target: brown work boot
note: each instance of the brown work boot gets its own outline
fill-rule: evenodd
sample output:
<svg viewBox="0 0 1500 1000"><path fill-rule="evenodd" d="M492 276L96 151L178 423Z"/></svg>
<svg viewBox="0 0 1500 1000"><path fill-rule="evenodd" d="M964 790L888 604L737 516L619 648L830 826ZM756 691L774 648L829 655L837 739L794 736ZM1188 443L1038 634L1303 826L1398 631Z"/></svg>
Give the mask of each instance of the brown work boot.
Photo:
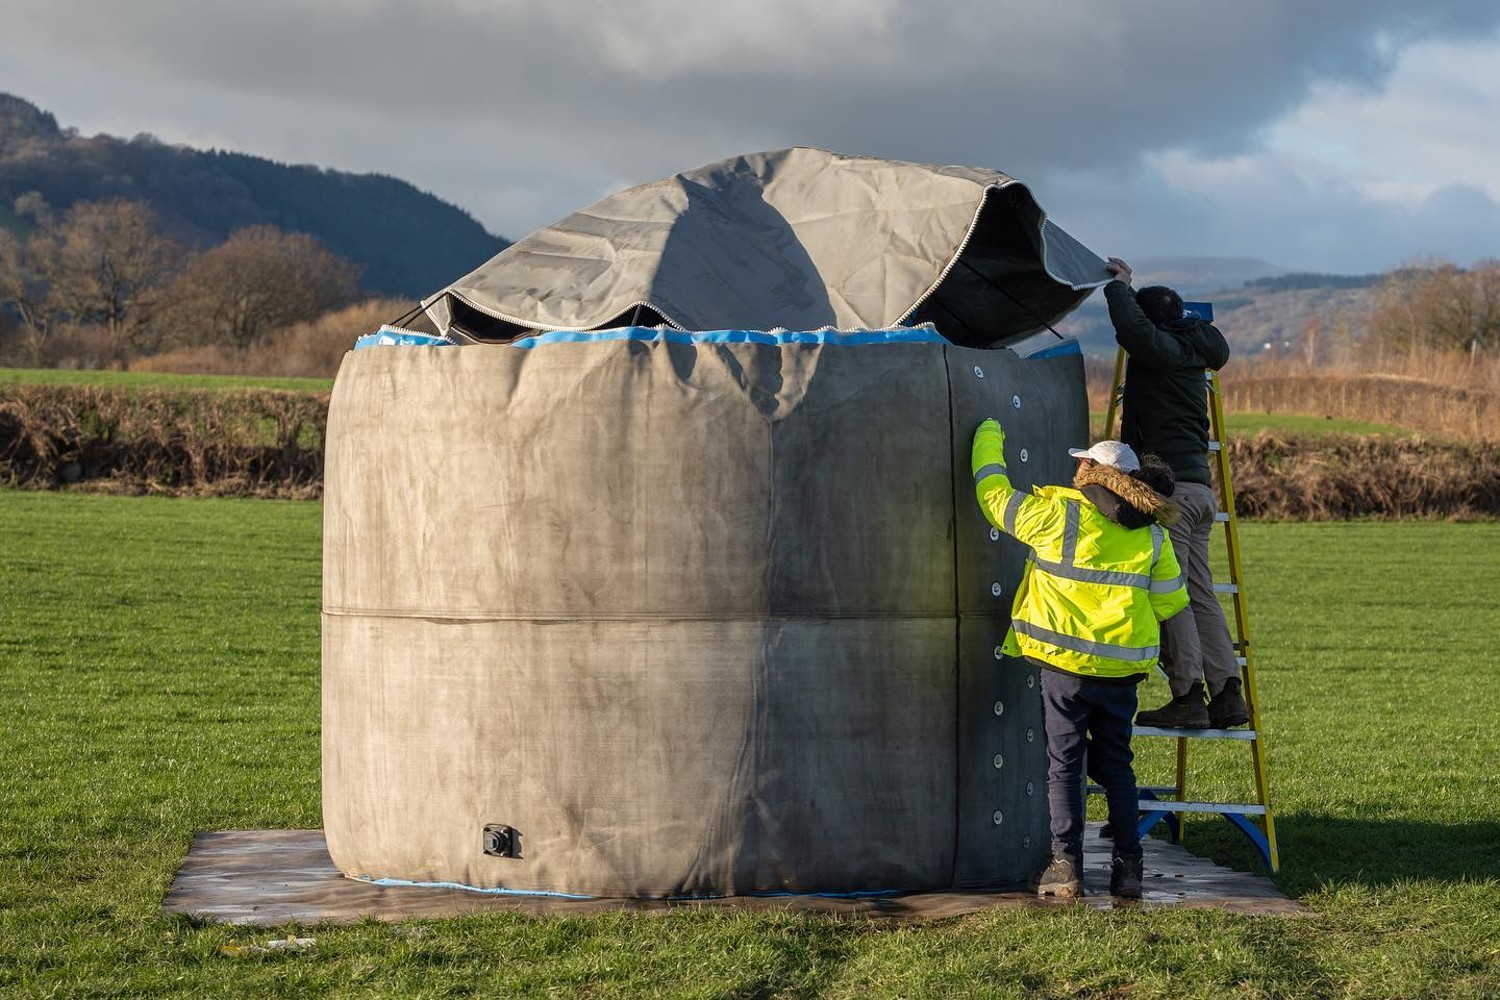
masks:
<svg viewBox="0 0 1500 1000"><path fill-rule="evenodd" d="M1184 696L1175 697L1167 704L1157 709L1138 712L1134 725L1164 728L1210 728L1209 712L1204 700L1204 688L1202 682L1195 682Z"/></svg>
<svg viewBox="0 0 1500 1000"><path fill-rule="evenodd" d="M1112 858L1110 888L1111 894L1124 899L1140 899L1142 895L1143 859L1141 855L1126 857L1116 854Z"/></svg>
<svg viewBox="0 0 1500 1000"><path fill-rule="evenodd" d="M1081 878L1081 859L1064 854L1054 854L1051 862L1042 874L1037 889L1037 896L1069 899L1081 897L1084 893Z"/></svg>
<svg viewBox="0 0 1500 1000"><path fill-rule="evenodd" d="M1249 720L1248 707L1241 693L1241 681L1237 678L1229 678L1221 691L1213 696L1207 707L1207 713L1212 728L1230 728L1246 724Z"/></svg>

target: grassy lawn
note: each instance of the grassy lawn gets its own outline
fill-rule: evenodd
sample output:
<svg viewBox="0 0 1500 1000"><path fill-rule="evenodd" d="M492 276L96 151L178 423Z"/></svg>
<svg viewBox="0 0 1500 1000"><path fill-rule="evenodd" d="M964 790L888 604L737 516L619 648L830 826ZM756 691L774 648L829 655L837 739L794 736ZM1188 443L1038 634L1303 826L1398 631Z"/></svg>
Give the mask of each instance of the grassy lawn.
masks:
<svg viewBox="0 0 1500 1000"><path fill-rule="evenodd" d="M302 502L146 499L0 491L0 762L0 995L23 997L461 996L904 997L994 996L1187 997L1486 997L1500 995L1500 700L1494 665L1500 615L1493 578L1500 524L1245 524L1243 531L1283 860L1280 885L1316 911L1311 919L1249 918L1209 912L1095 912L1071 908L989 913L902 928L815 916L690 913L543 919L498 915L453 920L296 929L318 941L309 952L235 953L273 934L161 916L159 906L195 830L320 826L318 704L319 506ZM1238 868L1254 865L1251 849L1219 819L1189 824L1192 846ZM1248 771L1248 752L1202 756L1200 790L1236 792ZM1165 747L1143 748L1144 768L1165 764Z"/></svg>
<svg viewBox="0 0 1500 1000"><path fill-rule="evenodd" d="M21 384L72 385L88 385L110 387L229 390L250 388L318 392L328 392L331 388L333 379L215 375L183 375L153 372L18 368L0 368L0 386Z"/></svg>

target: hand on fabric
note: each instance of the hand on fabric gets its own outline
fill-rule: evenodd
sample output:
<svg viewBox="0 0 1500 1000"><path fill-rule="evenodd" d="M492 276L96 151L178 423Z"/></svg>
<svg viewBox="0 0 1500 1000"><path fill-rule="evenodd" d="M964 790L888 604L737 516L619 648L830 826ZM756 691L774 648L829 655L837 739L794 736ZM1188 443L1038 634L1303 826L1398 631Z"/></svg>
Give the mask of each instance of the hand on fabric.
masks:
<svg viewBox="0 0 1500 1000"><path fill-rule="evenodd" d="M999 422L993 418L988 418L979 424L973 436L971 471L977 475L981 468L992 464L1003 465L1005 433Z"/></svg>
<svg viewBox="0 0 1500 1000"><path fill-rule="evenodd" d="M1110 256L1106 265L1106 270L1117 278L1129 285L1132 280L1133 272L1131 268L1122 258Z"/></svg>
<svg viewBox="0 0 1500 1000"><path fill-rule="evenodd" d="M996 418L990 417L980 423L976 429L976 436L980 433L995 433L1003 444L1005 436L1004 430Z"/></svg>

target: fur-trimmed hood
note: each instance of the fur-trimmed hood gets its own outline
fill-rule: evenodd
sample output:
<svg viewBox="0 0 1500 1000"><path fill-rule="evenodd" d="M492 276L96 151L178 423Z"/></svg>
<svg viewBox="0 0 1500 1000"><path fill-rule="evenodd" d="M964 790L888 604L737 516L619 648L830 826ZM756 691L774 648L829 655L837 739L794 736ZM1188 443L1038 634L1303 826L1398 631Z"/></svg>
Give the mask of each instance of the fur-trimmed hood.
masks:
<svg viewBox="0 0 1500 1000"><path fill-rule="evenodd" d="M1171 526L1180 514L1175 503L1159 494L1140 480L1114 467L1098 463L1080 463L1072 484L1098 507L1105 516L1126 528L1139 528L1154 522Z"/></svg>

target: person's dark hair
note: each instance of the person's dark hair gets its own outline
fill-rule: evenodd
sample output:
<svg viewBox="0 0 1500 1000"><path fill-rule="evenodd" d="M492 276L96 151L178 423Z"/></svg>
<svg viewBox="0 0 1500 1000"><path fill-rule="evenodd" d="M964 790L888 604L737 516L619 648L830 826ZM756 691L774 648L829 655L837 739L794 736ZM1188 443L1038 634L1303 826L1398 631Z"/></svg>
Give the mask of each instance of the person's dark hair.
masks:
<svg viewBox="0 0 1500 1000"><path fill-rule="evenodd" d="M1166 286L1155 285L1145 287L1136 292L1135 299L1142 312L1154 325L1161 326L1183 319L1183 300L1176 291Z"/></svg>
<svg viewBox="0 0 1500 1000"><path fill-rule="evenodd" d="M1129 474L1149 486L1152 490L1164 497L1170 498L1175 487L1175 475L1171 467L1159 456L1154 453L1145 453L1140 456L1141 469Z"/></svg>

